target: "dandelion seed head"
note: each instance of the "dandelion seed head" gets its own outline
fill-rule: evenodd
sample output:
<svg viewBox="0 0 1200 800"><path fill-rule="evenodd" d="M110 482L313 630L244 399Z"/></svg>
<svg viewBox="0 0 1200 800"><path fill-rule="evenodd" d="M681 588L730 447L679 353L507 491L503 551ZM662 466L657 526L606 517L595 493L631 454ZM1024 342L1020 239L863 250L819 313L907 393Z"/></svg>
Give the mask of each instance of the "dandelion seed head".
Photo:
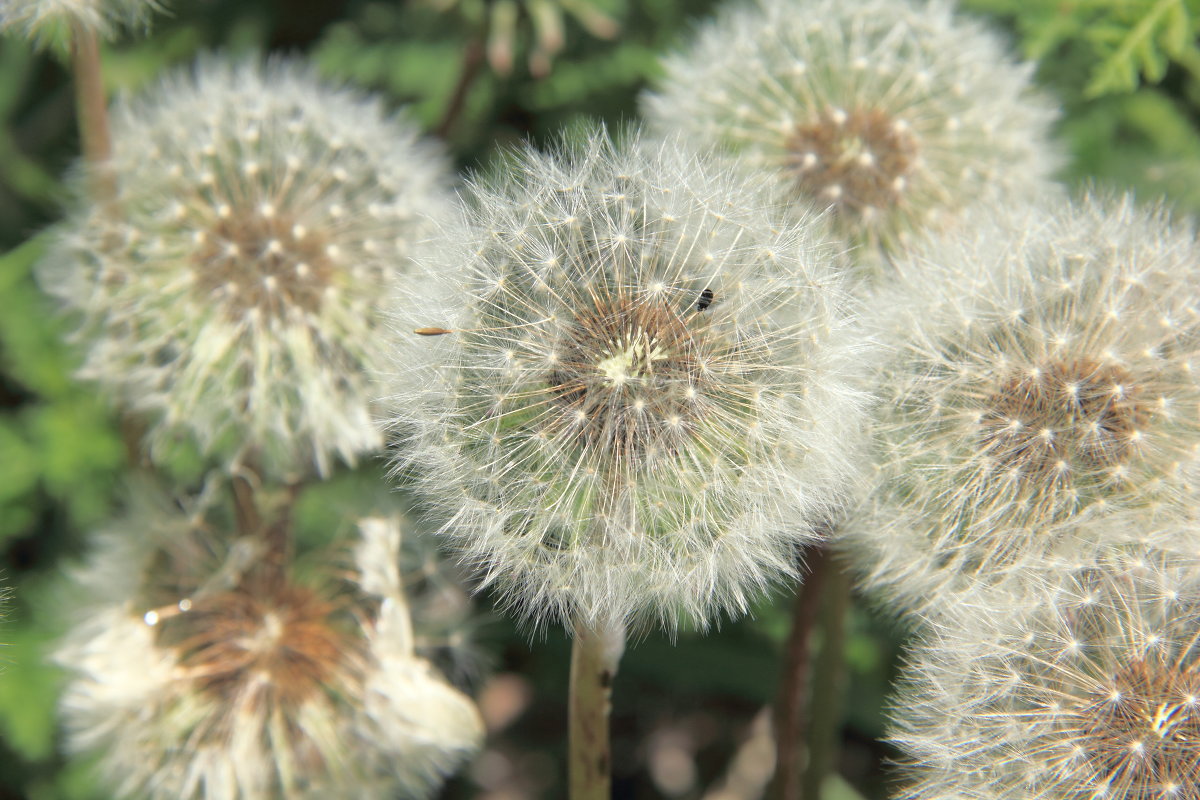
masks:
<svg viewBox="0 0 1200 800"><path fill-rule="evenodd" d="M1196 484L1196 453L1200 438L1200 386L1194 374L1200 319L1195 313L1196 252L1192 233L1159 210L1137 210L1129 201L1091 196L1052 211L991 211L970 230L931 239L908 259L897 260L898 283L877 298L898 311L875 336L896 346L879 377L884 397L878 418L881 490L861 525L850 526L846 539L869 583L910 598L916 606L1021 563L1034 564L1047 552L1084 544L1089 516L1129 507L1167 515L1183 513ZM1162 327L1162 318L1180 319L1178 326Z"/></svg>
<svg viewBox="0 0 1200 800"><path fill-rule="evenodd" d="M702 30L688 49L666 59L666 75L657 91L644 98L646 118L653 129L664 134L681 132L704 147L729 150L747 170L771 176L780 197L831 207L838 232L854 241L892 249L913 232L945 226L967 205L992 195L1037 190L1045 185L1059 158L1049 143L1049 128L1056 115L1052 104L1031 86L1029 65L1015 63L993 33L974 21L955 17L950 3L901 0L762 0L729 8ZM816 30L807 23L814 18L824 21Z"/></svg>
<svg viewBox="0 0 1200 800"><path fill-rule="evenodd" d="M36 41L43 41L64 36L72 28L111 39L121 28L134 29L148 26L149 19L167 5L157 0L0 0L0 32L8 33L17 31Z"/></svg>
<svg viewBox="0 0 1200 800"><path fill-rule="evenodd" d="M395 518L362 519L358 556L347 588L292 572L271 578L259 568L265 557L261 542L225 537L201 520L162 507L126 520L123 529L103 536L91 563L77 576L92 594L54 658L70 675L60 708L72 751L96 754L101 777L119 794L163 798L329 797L349 793L370 798L427 798L478 746L483 729L472 701L452 687L421 653L425 628L414 618L400 581L416 570L401 546L401 522Z"/></svg>
<svg viewBox="0 0 1200 800"><path fill-rule="evenodd" d="M190 435L214 458L230 463L249 455L273 478L328 471L336 460L351 463L382 444L371 416L369 374L381 367L379 298L408 265L407 250L430 229L425 219L447 206L442 157L405 121L385 118L377 102L321 84L309 69L290 61L228 63L209 57L189 72L173 74L142 98L118 102L113 115L118 212L80 201L39 272L45 287L79 315L87 355L82 374L101 383L125 405L150 417L147 436L152 455L182 435Z"/></svg>
<svg viewBox="0 0 1200 800"><path fill-rule="evenodd" d="M394 425L402 435L397 469L413 475L447 520L444 531L526 621L596 624L706 622L721 611L740 612L752 595L793 570L790 551L814 536L813 521L840 506L855 483L861 396L851 385L855 360L846 322L846 297L832 265L838 260L816 217L786 224L765 212L769 202L729 172L689 155L677 145L616 147L594 132L586 142L549 155L520 153L514 177L473 185L464 220L426 251L408 294L421 294L420 305L458 333L434 339L412 336L409 316L397 323Z"/></svg>
<svg viewBox="0 0 1200 800"><path fill-rule="evenodd" d="M1103 551L1070 569L1060 561L1054 579L1018 585L1020 594L1042 600L1038 606L993 588L975 597L980 605L994 606L993 613L958 619L914 651L909 680L894 708L893 738L908 755L913 785L901 797L962 796L993 798L1019 796L1050 800L1087 797L1152 798L1176 797L1191 800L1200 796L1195 776L1200 757L1200 719L1192 702L1200 685L1200 657L1196 634L1200 620L1200 584L1195 559L1149 551L1145 558L1130 558L1127 551ZM993 680L1001 668L1014 672L1017 680ZM1066 640L1079 641L1080 647L1063 648ZM1138 524L1136 515L1128 515L1124 524Z"/></svg>

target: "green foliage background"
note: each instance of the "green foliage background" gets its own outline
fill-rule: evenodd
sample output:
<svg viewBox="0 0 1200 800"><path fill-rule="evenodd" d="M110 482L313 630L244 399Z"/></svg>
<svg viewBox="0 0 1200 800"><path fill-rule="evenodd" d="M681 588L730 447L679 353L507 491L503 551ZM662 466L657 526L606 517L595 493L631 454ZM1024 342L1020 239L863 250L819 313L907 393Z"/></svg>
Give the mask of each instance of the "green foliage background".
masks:
<svg viewBox="0 0 1200 800"><path fill-rule="evenodd" d="M42 659L65 619L64 568L86 550L87 532L115 514L128 464L113 412L92 389L71 379L76 356L53 309L30 277L42 245L38 233L59 217L65 175L78 151L70 78L54 48L39 52L18 39L0 41L0 444L0 583L11 591L0 638L0 799L99 798L84 766L64 760L53 714L60 675ZM1200 0L964 0L966 11L991 18L1025 56L1040 62L1038 77L1064 104L1060 135L1069 157L1065 180L1133 189L1146 202L1163 195L1186 214L1200 210L1200 52ZM200 51L303 53L313 58L327 77L379 92L395 107L406 105L428 130L437 128L460 74L463 58L491 6L486 0L463 0L442 11L429 4L351 0L177 0L147 38L128 38L106 48L107 81L113 91L134 91L168 67L187 63ZM624 798L693 797L718 780L755 714L773 699L790 601L783 596L709 637L684 633L674 644L654 636L632 645L616 683L614 723L617 795ZM502 146L528 137L540 142L586 117L621 123L637 119L636 93L657 73L657 55L677 45L714 4L709 0L610 0L597 4L622 21L621 35L612 42L591 37L568 16L567 45L547 77L533 78L520 59L509 77L482 70L446 143L462 169L486 168ZM559 633L533 643L497 615L488 615L477 633L493 674L517 673L533 692L529 708L489 745L527 774L528 796L561 797L568 645ZM884 797L886 746L880 745L887 685L894 672L900 633L860 604L851 615L846 657L848 674L840 772L846 781L830 785L827 798ZM699 783L683 795L665 795L648 769L653 738L683 730L695 754ZM376 464L322 491L335 495L379 482ZM444 797L474 797L480 789L468 774L449 785ZM337 500L323 495L309 505L324 509Z"/></svg>

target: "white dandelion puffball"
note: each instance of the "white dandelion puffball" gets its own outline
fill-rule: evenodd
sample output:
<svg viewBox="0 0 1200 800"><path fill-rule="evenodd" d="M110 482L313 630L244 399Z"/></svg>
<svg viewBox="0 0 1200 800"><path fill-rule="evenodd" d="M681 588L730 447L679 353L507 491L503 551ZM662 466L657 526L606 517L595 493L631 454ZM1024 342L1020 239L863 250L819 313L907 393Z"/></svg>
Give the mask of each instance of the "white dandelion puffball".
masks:
<svg viewBox="0 0 1200 800"><path fill-rule="evenodd" d="M536 624L553 621L599 629L630 623L659 623L672 631L682 618L703 626L721 611L737 613L774 580L795 574L793 548L818 538L813 525L845 500L856 471L862 395L850 385L857 352L847 329L836 255L813 217L791 224L770 218L759 195L736 177L674 146L616 148L601 131L547 156L528 150L516 155L509 172L471 186L462 219L424 249L396 324L394 422L401 435L396 470L410 474L445 522L443 532L520 616ZM453 330L441 336L415 336L412 330L432 325Z"/></svg>
<svg viewBox="0 0 1200 800"><path fill-rule="evenodd" d="M897 796L906 800L969 798L973 800L1200 800L1200 563L1193 559L1113 552L1066 570L1034 592L1024 583L1018 593L985 592L910 654L907 678L893 704L892 739L905 753L912 784Z"/></svg>
<svg viewBox="0 0 1200 800"><path fill-rule="evenodd" d="M147 26L153 14L163 9L164 4L156 0L0 0L0 32L19 31L30 38L39 39L65 27L88 32L107 38L112 37L120 28L135 28Z"/></svg>
<svg viewBox="0 0 1200 800"><path fill-rule="evenodd" d="M783 197L800 198L819 207L832 206L839 233L856 242L878 244L889 249L911 232L941 226L971 201L1011 191L1022 197L1040 192L1060 160L1048 143L1049 128L1058 114L1053 105L1030 85L1032 65L1014 63L1000 40L980 23L955 16L952 4L938 0L763 0L730 5L700 31L690 48L665 59L665 77L643 103L649 126L662 133L681 133L700 148L727 149L746 170L767 177Z"/></svg>
<svg viewBox="0 0 1200 800"><path fill-rule="evenodd" d="M448 207L447 172L439 151L404 120L387 118L377 101L320 84L310 67L290 61L226 63L211 57L189 72L170 75L144 97L118 104L113 115L113 170L119 187L113 208L83 203L63 225L59 241L41 270L42 284L82 315L86 357L83 374L110 388L127 407L148 414L150 450L185 433L226 464L247 457L275 477L289 477L313 468L326 474L335 458L349 463L382 445L370 408L373 374L384 366L379 302L407 266L409 246L428 232L426 218Z"/></svg>
<svg viewBox="0 0 1200 800"><path fill-rule="evenodd" d="M79 577L90 598L54 659L70 674L60 707L70 751L94 756L101 775L117 795L180 800L353 797L380 800L428 797L477 750L483 735L482 722L472 701L453 687L414 649L414 625L401 581L401 526L395 518L372 518L359 521L360 538L349 586L336 593L295 575L272 579L254 568L264 557L260 541L217 537L199 521L179 514L132 519L102 539L92 562Z"/></svg>
<svg viewBox="0 0 1200 800"><path fill-rule="evenodd" d="M877 301L896 309L876 336L894 347L878 380L881 401L876 423L882 485L866 518L847 528L845 540L870 583L918 604L945 599L944 592L986 578L993 569L1024 561L1034 563L1049 551L1079 544L1078 521L1089 514L1127 507L1170 516L1194 504L1200 436L1200 255L1192 228L1171 221L1162 209L1138 210L1131 201L1092 196L1059 208L993 209L962 230L928 242L898 264L898 287L878 293Z"/></svg>

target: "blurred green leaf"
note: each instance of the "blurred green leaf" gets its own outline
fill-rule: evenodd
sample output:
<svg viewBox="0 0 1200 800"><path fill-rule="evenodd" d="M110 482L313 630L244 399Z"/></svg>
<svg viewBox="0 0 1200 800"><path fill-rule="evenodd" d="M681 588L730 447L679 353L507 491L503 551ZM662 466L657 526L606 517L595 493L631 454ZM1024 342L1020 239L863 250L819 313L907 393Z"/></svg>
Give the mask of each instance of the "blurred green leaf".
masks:
<svg viewBox="0 0 1200 800"><path fill-rule="evenodd" d="M4 637L8 644L3 648L4 670L0 677L0 729L6 742L25 758L31 761L46 760L53 753L56 699L59 678L57 670L45 663L44 654L52 639L49 634L30 624L4 630Z"/></svg>
<svg viewBox="0 0 1200 800"><path fill-rule="evenodd" d="M103 518L109 507L112 484L124 464L123 446L111 423L108 409L92 395L81 394L52 404L33 407L25 414L32 440L43 457L43 480L48 491L66 505L76 523L82 526L91 525Z"/></svg>
<svg viewBox="0 0 1200 800"><path fill-rule="evenodd" d="M32 267L44 250L44 237L36 237L0 257L0 355L4 369L28 389L46 397L58 397L75 390L75 385L70 376L72 360L62 342L63 327L53 310L52 303L35 285L32 278Z"/></svg>
<svg viewBox="0 0 1200 800"><path fill-rule="evenodd" d="M0 503L19 497L36 485L40 472L40 463L37 452L23 435L15 420L8 418L0 417Z"/></svg>

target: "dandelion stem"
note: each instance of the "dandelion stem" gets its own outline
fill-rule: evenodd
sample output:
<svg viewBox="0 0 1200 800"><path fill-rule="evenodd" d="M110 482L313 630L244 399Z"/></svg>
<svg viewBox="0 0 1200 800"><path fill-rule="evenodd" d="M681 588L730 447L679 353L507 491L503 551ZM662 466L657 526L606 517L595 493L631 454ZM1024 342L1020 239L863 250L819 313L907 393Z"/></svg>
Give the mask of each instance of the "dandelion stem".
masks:
<svg viewBox="0 0 1200 800"><path fill-rule="evenodd" d="M609 719L612 684L624 646L624 632L620 630L595 631L581 625L577 627L573 646L569 694L569 800L611 800L611 751L609 737Z"/></svg>
<svg viewBox="0 0 1200 800"><path fill-rule="evenodd" d="M801 797L801 783L805 759L806 719L810 673L811 637L817 622L818 610L823 587L829 570L829 554L825 545L810 549L810 572L797 592L793 609L793 622L786 648L784 669L781 676L774 721L777 753L776 772L770 796L776 800L796 800Z"/></svg>
<svg viewBox="0 0 1200 800"><path fill-rule="evenodd" d="M440 138L447 138L465 107L466 99L472 85L480 73L485 52L483 38L476 36L468 42L464 50L460 74L436 131Z"/></svg>
<svg viewBox="0 0 1200 800"><path fill-rule="evenodd" d="M108 120L107 99L104 87L98 37L81 25L73 27L71 50L79 128L84 157L94 171L92 191L97 202L110 203L115 197L115 180L108 163L112 153L112 146Z"/></svg>
<svg viewBox="0 0 1200 800"><path fill-rule="evenodd" d="M826 576L823 582L819 620L820 648L814 661L811 680L812 698L808 724L808 757L803 776L801 797L817 800L827 775L834 771L839 749L842 701L844 691L846 622L850 603L851 580L848 574L827 552L824 567Z"/></svg>
<svg viewBox="0 0 1200 800"><path fill-rule="evenodd" d="M243 470L232 478L230 486L233 496L237 533L242 536L254 536L262 529L262 522L254 494L253 482Z"/></svg>

